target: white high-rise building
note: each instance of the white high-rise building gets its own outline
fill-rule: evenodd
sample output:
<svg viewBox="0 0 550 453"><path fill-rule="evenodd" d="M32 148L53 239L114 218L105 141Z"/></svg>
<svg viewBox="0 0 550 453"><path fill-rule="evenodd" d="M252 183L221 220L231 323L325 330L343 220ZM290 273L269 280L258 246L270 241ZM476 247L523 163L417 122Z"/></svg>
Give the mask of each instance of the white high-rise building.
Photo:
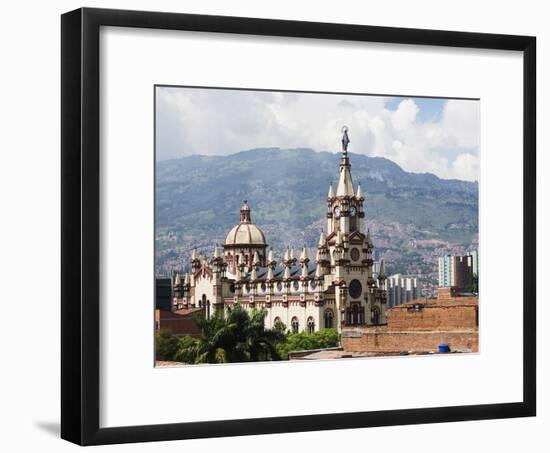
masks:
<svg viewBox="0 0 550 453"><path fill-rule="evenodd" d="M463 256L444 255L438 259L438 273L439 287L455 287L461 290L471 290L474 279L474 275L478 276L478 251L474 250Z"/></svg>
<svg viewBox="0 0 550 453"><path fill-rule="evenodd" d="M386 287L387 285L387 299L388 307L396 306L408 302L417 298L418 297L417 282L417 278L403 276L400 273L387 277Z"/></svg>

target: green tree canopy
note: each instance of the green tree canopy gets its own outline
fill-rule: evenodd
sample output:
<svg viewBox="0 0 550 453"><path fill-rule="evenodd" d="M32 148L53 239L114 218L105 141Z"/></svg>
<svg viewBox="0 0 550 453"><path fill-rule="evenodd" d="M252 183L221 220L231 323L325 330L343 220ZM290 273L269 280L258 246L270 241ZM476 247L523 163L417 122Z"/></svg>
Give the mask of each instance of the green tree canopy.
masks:
<svg viewBox="0 0 550 453"><path fill-rule="evenodd" d="M254 310L250 313L244 309L239 304L223 315L219 313L208 319L197 317L197 323L200 329L201 333L195 348L195 363L246 362L254 361L281 360L276 345L285 340L284 330L276 329L265 329L266 309Z"/></svg>

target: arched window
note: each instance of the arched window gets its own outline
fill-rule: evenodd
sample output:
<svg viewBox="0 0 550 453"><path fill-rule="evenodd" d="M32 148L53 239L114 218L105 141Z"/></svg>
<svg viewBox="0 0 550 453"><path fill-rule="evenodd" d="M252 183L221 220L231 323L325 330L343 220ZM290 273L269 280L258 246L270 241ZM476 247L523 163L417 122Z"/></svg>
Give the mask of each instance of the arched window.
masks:
<svg viewBox="0 0 550 453"><path fill-rule="evenodd" d="M371 318L372 324L376 324L374 325L380 324L380 312L378 308L374 306L371 312Z"/></svg>
<svg viewBox="0 0 550 453"><path fill-rule="evenodd" d="M291 320L291 328L293 333L298 333L299 331L299 322L297 317L293 317Z"/></svg>
<svg viewBox="0 0 550 453"><path fill-rule="evenodd" d="M276 325L282 322L280 317L275 317L273 324L274 326L278 326Z"/></svg>
<svg viewBox="0 0 550 453"><path fill-rule="evenodd" d="M313 317L309 316L307 320L307 329L308 333L313 333L315 330L315 322L313 318Z"/></svg>
<svg viewBox="0 0 550 453"><path fill-rule="evenodd" d="M332 310L331 309L327 309L324 313L324 324L325 328L333 328L334 314Z"/></svg>
<svg viewBox="0 0 550 453"><path fill-rule="evenodd" d="M351 324L354 325L358 325L359 323L359 306L356 304L355 303L352 307L352 317Z"/></svg>
<svg viewBox="0 0 550 453"><path fill-rule="evenodd" d="M206 295L203 294L201 300L199 300L199 307L201 308L206 306Z"/></svg>

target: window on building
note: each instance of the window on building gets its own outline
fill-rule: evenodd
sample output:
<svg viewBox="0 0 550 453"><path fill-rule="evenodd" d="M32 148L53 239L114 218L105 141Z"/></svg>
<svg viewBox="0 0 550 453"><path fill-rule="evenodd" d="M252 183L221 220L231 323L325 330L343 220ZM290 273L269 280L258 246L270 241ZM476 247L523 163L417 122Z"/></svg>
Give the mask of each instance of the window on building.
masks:
<svg viewBox="0 0 550 453"><path fill-rule="evenodd" d="M313 317L309 316L307 320L307 329L308 333L313 333L315 330L315 322L313 318Z"/></svg>
<svg viewBox="0 0 550 453"><path fill-rule="evenodd" d="M298 333L299 331L299 322L297 317L293 317L291 320L291 328L293 333Z"/></svg>
<svg viewBox="0 0 550 453"><path fill-rule="evenodd" d="M334 314L332 310L328 309L324 311L324 324L325 328L333 328L334 316Z"/></svg>
<svg viewBox="0 0 550 453"><path fill-rule="evenodd" d="M352 307L352 311L351 324L354 325L354 326L359 324L359 306L356 304L355 303Z"/></svg>
<svg viewBox="0 0 550 453"><path fill-rule="evenodd" d="M296 289L296 292L299 288L299 283L296 279L293 283L293 287L295 291Z"/></svg>
<svg viewBox="0 0 550 453"><path fill-rule="evenodd" d="M380 324L380 312L377 307L374 307L371 312L371 322L376 325Z"/></svg>
<svg viewBox="0 0 550 453"><path fill-rule="evenodd" d="M350 282L349 289L349 294L352 298L356 299L360 297L362 292L362 286L360 281L356 279L355 279Z"/></svg>

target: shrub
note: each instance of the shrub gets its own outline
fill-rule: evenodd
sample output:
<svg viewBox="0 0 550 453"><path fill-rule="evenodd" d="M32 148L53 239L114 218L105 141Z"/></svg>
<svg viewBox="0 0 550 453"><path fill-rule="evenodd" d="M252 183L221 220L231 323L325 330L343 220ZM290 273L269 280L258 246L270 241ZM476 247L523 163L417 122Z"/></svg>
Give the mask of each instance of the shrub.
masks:
<svg viewBox="0 0 550 453"><path fill-rule="evenodd" d="M302 332L298 333L291 333L287 335L286 342L279 343L277 346L277 350L283 359L288 359L289 352L293 351L319 349L334 347L339 346L339 336L336 329L323 329L319 331L311 333Z"/></svg>
<svg viewBox="0 0 550 453"><path fill-rule="evenodd" d="M171 332L167 330L161 330L157 335L155 339L155 344L156 360L163 360L172 361L179 348L179 339L171 334Z"/></svg>

